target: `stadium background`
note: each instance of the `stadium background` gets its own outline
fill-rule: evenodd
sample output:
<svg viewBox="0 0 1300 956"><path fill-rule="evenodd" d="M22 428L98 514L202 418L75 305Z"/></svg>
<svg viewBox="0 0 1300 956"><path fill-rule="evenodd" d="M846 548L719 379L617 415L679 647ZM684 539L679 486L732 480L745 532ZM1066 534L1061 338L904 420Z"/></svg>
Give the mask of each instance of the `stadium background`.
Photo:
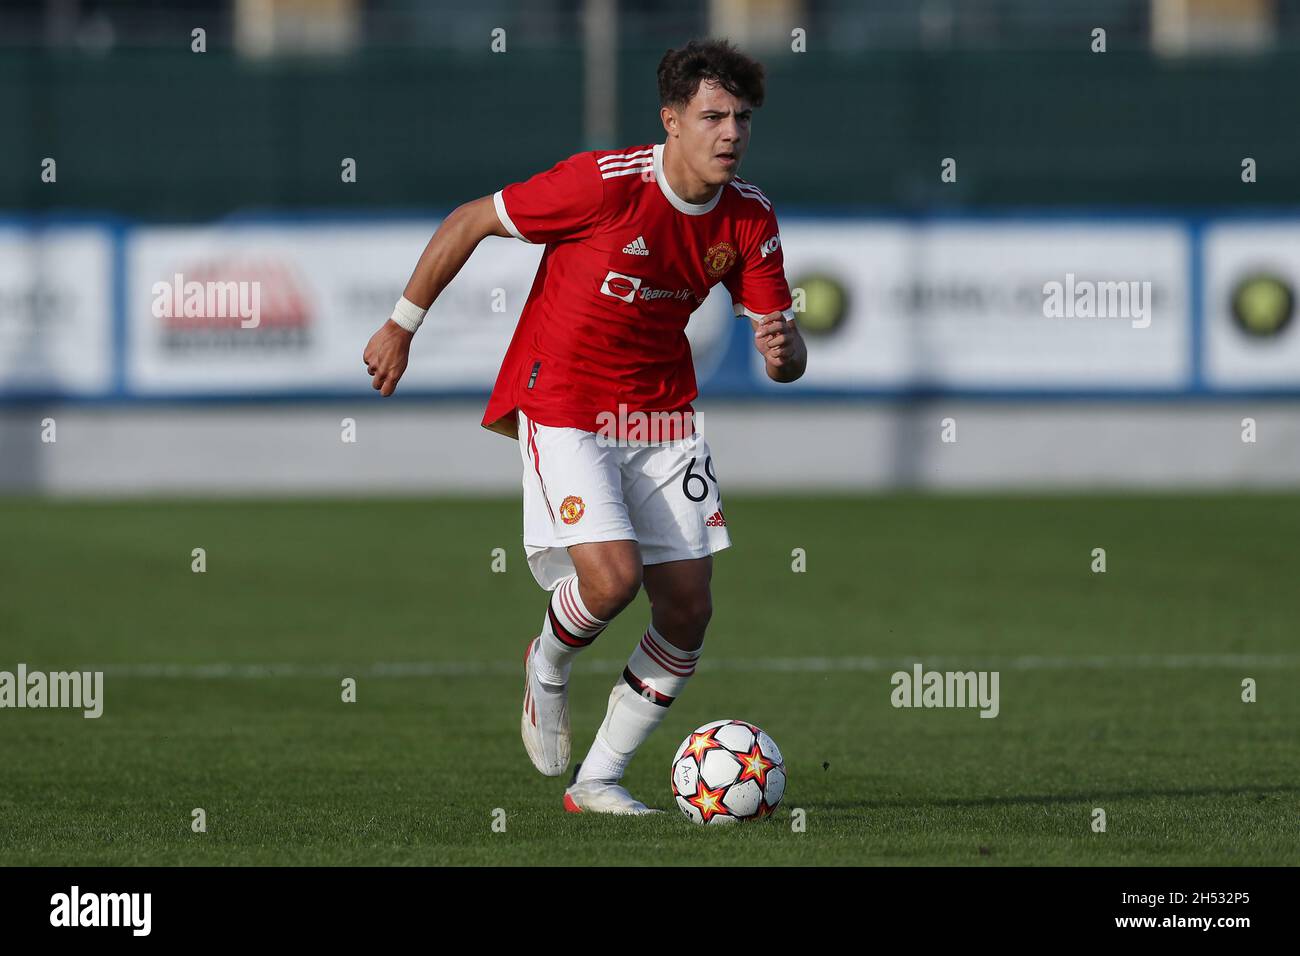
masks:
<svg viewBox="0 0 1300 956"><path fill-rule="evenodd" d="M471 423L523 302L536 252L491 239L434 311L403 386L391 408L370 400L354 354L395 298L424 239L448 208L527 176L580 149L658 139L654 65L679 38L726 28L767 62L771 84L744 173L772 196L782 221L792 286L805 287L814 373L794 389L770 389L717 294L692 322L706 416L732 487L1294 484L1300 339L1288 320L1300 257L1300 236L1287 212L1300 190L1300 137L1269 94L1300 80L1298 7L1282 2L979 3L964 3L462 4L17 4L6 8L0 104L9 144L0 160L1 241L8 251L0 297L0 483L9 488L75 492L411 489L505 490L514 483L512 450ZM151 283L185 270L265 282L268 320L261 330L168 329L145 311ZM1069 272L1101 280L1153 280L1154 324L1125 331L1123 320L1044 320L1039 289ZM42 447L30 416L53 401L78 442ZM345 416L361 416L358 446L321 445L310 437ZM949 446L932 440L945 416L969 427ZM1234 295L1254 303L1252 335L1233 316ZM1270 441L1228 441L1253 416ZM190 52L194 27L206 29L207 53ZM56 184L41 181L44 157L58 160ZM357 182L342 182L343 158L357 160ZM956 182L941 181L941 161L956 159ZM1242 182L1243 158L1256 160L1257 182ZM1092 52L1096 26L1106 29L1106 53ZM276 413L231 403L272 399ZM794 29L806 30L805 52L791 52ZM758 421L773 441L751 441Z"/></svg>
<svg viewBox="0 0 1300 956"><path fill-rule="evenodd" d="M1300 79L1300 4L1278 0L1030 0L607 2L187 2L171 4L17 0L0 9L0 444L0 664L105 669L113 697L94 732L53 713L22 713L32 733L0 737L10 775L0 801L5 862L556 862L655 862L679 819L642 833L554 819L558 796L521 771L515 707L519 648L540 596L521 560L517 446L478 427L485 396L532 277L537 249L489 238L430 313L397 396L380 401L359 360L442 214L583 149L660 140L653 69L664 50L696 35L728 35L767 63L770 87L742 173L776 203L791 284L805 291L810 374L792 388L765 383L746 329L715 294L691 321L704 419L738 545L716 562L714 623L698 681L629 783L662 804L662 752L690 727L732 712L765 725L792 755L791 801L810 808L810 837L737 835L753 862L1294 862L1296 785L1293 606L1300 443L1300 335L1291 316L1300 265L1300 136L1286 98ZM913 661L1003 668L1006 699L998 721L890 709L887 672ZM262 327L156 319L149 290L175 274L263 283ZM1152 282L1152 321L1044 318L1041 287L1066 278ZM579 737L594 726L645 606L584 663L574 702ZM509 807L524 842L490 843L483 804ZM738 843L686 843L676 861L733 863ZM367 707L337 722L337 679L359 674ZM201 801L218 806L212 841L191 843L188 812ZM1099 803L1117 812L1114 842L1091 842L1087 816ZM1237 700L1243 675L1272 690L1254 710ZM1096 546L1111 551L1107 575L1090 573ZM808 554L808 574L791 575L792 548ZM499 546L510 573L489 572ZM191 574L197 546L211 565Z"/></svg>

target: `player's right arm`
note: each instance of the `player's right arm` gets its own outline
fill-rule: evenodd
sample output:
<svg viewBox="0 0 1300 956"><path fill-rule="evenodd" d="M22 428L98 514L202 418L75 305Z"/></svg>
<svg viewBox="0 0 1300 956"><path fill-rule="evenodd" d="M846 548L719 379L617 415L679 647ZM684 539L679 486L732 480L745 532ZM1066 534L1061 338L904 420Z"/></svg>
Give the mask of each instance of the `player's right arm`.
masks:
<svg viewBox="0 0 1300 956"><path fill-rule="evenodd" d="M500 221L491 195L460 205L440 225L426 246L404 290L403 299L426 311L463 266L479 243L488 236L510 237L511 233ZM369 340L363 356L373 387L385 397L392 394L407 366L413 333L390 318Z"/></svg>
<svg viewBox="0 0 1300 956"><path fill-rule="evenodd" d="M414 312L413 326L460 269L479 242L490 235L513 237L529 243L542 244L586 238L592 234L600 217L604 198L603 176L592 153L579 153L520 183L511 184L494 194L460 206L441 224L425 249L406 288L398 309ZM413 333L390 318L371 339L363 355L375 388L385 396L391 395L406 367Z"/></svg>

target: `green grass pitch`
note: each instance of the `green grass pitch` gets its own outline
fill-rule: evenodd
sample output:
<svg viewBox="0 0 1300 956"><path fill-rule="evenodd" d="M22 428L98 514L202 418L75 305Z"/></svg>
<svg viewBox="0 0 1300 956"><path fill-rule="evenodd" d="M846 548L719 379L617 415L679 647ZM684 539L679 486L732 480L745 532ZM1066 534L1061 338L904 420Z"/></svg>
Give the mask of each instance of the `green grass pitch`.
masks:
<svg viewBox="0 0 1300 956"><path fill-rule="evenodd" d="M0 668L106 670L104 717L93 721L66 710L0 710L0 864L51 864L1294 864L1300 857L1300 700L1295 607L1300 499L1293 496L1025 497L826 496L726 497L733 547L715 559L714 614L700 670L628 771L631 792L670 813L640 820L567 815L560 804L565 778L542 778L531 768L518 737L522 652L545 607L522 556L518 501L460 500L101 503L0 501ZM729 829L695 828L671 806L669 757L690 728L719 717L741 717L765 727L783 748L790 774L785 801L770 822ZM889 675L912 657L935 669L999 669L1001 715L982 720L974 710L893 709ZM575 760L586 751L610 687L648 618L643 594L582 658L572 688ZM357 678L358 702L342 703L340 680ZM191 549L206 549L207 573L191 573ZM1107 573L1091 573L1092 549L1106 549ZM206 810L207 833L191 832L191 810ZM1258 702L1241 701L1245 677L1258 681ZM792 549L806 550L807 571L792 573ZM493 548L506 550L507 572L492 572ZM1106 833L1090 828L1096 807L1106 810ZM791 809L805 810L806 831L792 830ZM494 809L505 810L505 832L492 830Z"/></svg>

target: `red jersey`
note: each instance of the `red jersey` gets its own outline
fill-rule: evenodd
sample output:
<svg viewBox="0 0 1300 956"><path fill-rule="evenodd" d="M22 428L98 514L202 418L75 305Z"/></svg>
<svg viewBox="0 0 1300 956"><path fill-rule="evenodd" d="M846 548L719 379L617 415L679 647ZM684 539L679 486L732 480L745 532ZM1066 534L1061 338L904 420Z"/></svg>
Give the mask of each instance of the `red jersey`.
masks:
<svg viewBox="0 0 1300 956"><path fill-rule="evenodd" d="M688 412L698 393L685 326L691 314L720 280L731 294L735 313L756 317L778 311L793 315L776 219L770 202L758 188L736 177L705 204L690 204L673 193L663 172L663 144L577 154L526 181L507 186L492 197L501 223L519 240L547 245L482 421L483 426L517 438L517 408L539 424L599 431L601 413L619 417L620 405L628 412Z"/></svg>

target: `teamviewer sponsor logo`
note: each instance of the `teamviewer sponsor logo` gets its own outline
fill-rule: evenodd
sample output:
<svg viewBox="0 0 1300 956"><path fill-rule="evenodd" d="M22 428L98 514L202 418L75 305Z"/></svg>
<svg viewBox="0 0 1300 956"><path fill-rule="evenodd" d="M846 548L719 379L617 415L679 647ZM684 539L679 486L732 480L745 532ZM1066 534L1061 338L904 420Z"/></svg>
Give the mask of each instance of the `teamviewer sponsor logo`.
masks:
<svg viewBox="0 0 1300 956"><path fill-rule="evenodd" d="M50 925L56 927L130 927L134 936L149 936L151 929L151 893L82 893L77 885L73 885L68 893L56 893L51 898Z"/></svg>
<svg viewBox="0 0 1300 956"><path fill-rule="evenodd" d="M676 290L670 290L643 288L639 290L639 297L644 303L661 299L671 299L681 301L688 301L694 297L701 304L704 300L696 295L692 289L688 288Z"/></svg>
<svg viewBox="0 0 1300 956"><path fill-rule="evenodd" d="M602 283L601 292L628 303L633 302L636 294L642 283L642 279L621 274L610 270Z"/></svg>
<svg viewBox="0 0 1300 956"><path fill-rule="evenodd" d="M84 719L98 719L103 713L103 672L53 672L29 671L24 663L18 663L16 672L0 671L0 708L59 708L82 709Z"/></svg>

